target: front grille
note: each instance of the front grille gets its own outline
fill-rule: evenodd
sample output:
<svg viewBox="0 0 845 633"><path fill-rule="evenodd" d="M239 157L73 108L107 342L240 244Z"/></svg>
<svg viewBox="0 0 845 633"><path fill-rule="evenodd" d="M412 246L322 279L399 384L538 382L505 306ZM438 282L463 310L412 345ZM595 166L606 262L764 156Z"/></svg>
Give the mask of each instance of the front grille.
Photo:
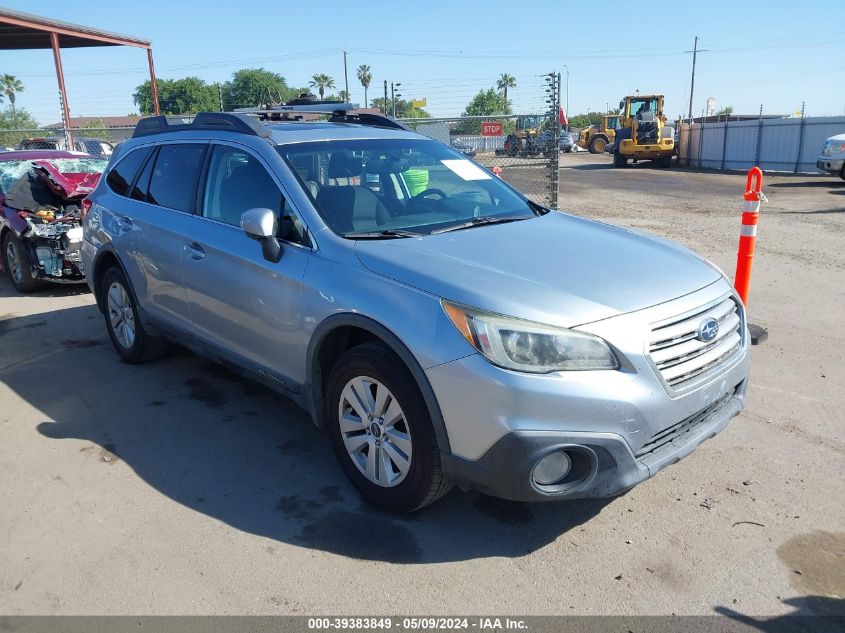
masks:
<svg viewBox="0 0 845 633"><path fill-rule="evenodd" d="M666 446L679 440L683 443L684 436L696 429L699 425L706 421L727 403L735 392L730 392L713 404L674 425L660 431L650 438L635 455L637 460L659 452Z"/></svg>
<svg viewBox="0 0 845 633"><path fill-rule="evenodd" d="M664 380L671 388L679 388L689 381L723 364L740 349L742 342L742 327L741 310L732 298L728 297L716 305L712 305L668 323L664 323L652 329L649 342L649 352L652 359ZM699 327L705 321L712 318L719 323L718 333L713 340L703 341L698 338Z"/></svg>

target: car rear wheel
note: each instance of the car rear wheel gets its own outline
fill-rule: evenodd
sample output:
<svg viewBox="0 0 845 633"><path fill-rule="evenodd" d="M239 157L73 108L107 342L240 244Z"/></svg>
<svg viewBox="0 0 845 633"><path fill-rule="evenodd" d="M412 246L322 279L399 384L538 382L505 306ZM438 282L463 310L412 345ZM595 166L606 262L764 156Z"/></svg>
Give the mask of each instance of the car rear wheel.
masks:
<svg viewBox="0 0 845 633"><path fill-rule="evenodd" d="M4 260L4 266L11 282L17 291L21 293L30 293L42 287L44 282L38 277L38 271L31 260L25 246L19 238L10 231L5 234L2 245Z"/></svg>
<svg viewBox="0 0 845 633"><path fill-rule="evenodd" d="M146 362L159 358L165 354L168 344L166 340L149 335L145 330L138 316L137 306L129 285L122 271L117 268L110 268L103 277L101 289L104 305L104 315L109 336L118 355L126 362L134 364Z"/></svg>
<svg viewBox="0 0 845 633"><path fill-rule="evenodd" d="M368 501L387 510L398 512L410 512L436 501L451 489L441 470L439 450L427 406L413 377L399 358L384 344L376 342L358 346L344 353L331 370L327 383L326 414L334 450L347 476Z"/></svg>

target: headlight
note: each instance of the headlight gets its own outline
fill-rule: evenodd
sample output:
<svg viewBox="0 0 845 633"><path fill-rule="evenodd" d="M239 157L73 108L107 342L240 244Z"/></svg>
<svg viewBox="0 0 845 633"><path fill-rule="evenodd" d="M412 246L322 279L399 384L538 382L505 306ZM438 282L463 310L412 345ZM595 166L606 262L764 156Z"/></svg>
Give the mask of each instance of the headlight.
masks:
<svg viewBox="0 0 845 633"><path fill-rule="evenodd" d="M493 314L443 301L444 311L461 334L473 347L495 365L514 370L535 373L545 373L564 370L609 370L618 368L617 360L606 342L598 337L568 329L550 326Z"/></svg>

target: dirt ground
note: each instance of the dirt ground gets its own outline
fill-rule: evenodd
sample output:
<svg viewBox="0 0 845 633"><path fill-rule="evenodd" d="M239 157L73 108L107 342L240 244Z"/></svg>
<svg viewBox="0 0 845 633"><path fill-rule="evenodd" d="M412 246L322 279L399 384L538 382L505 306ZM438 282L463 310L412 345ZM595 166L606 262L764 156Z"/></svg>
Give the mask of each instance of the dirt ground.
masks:
<svg viewBox="0 0 845 633"><path fill-rule="evenodd" d="M845 368L845 181L823 176L767 176L750 301L750 321L769 329L769 340L754 348L748 410L689 457L618 499L534 505L511 503L459 491L408 519L388 516L362 504L336 464L326 439L293 404L184 351L143 367L118 363L91 295L81 289L54 287L33 296L18 297L4 277L0 290L0 614L722 614L773 617L789 614L845 613ZM614 170L608 157L579 154L562 156L561 208L577 214L674 238L709 258L733 276L744 176L638 166Z"/></svg>

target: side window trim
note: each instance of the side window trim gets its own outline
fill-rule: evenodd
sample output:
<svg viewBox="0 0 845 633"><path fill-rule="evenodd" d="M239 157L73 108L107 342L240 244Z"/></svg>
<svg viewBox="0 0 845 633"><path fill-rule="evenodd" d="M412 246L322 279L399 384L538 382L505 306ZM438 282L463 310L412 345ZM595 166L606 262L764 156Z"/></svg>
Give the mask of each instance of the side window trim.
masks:
<svg viewBox="0 0 845 633"><path fill-rule="evenodd" d="M255 159L269 175L271 179L279 189L284 199L286 207L290 209L305 229L305 239L307 243L292 242L282 238L278 238L286 244L310 250L317 250L311 236L312 232L301 213L292 202L287 190L268 163L249 146L230 141L218 140L213 140L209 142L200 178L196 200L196 206L195 210L197 217L207 221L230 227L240 231L240 227L210 218L206 218L203 214L203 208L207 177L211 159L215 146L231 147L245 152Z"/></svg>

